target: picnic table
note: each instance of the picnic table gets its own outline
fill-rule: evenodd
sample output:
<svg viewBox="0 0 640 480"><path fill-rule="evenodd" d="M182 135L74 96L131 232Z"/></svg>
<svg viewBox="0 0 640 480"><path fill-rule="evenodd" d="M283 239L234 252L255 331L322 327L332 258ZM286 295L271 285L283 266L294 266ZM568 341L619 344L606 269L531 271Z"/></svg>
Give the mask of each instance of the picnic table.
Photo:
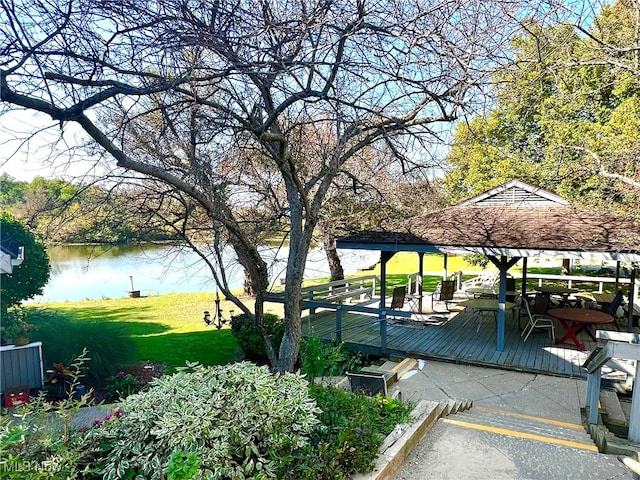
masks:
<svg viewBox="0 0 640 480"><path fill-rule="evenodd" d="M556 344L571 343L580 350L585 350L585 345L578 340L577 335L584 330L594 341L598 341L592 329L594 326L612 323L614 322L613 316L597 310L582 308L556 308L548 310L547 315L558 320L564 328L565 334L556 340Z"/></svg>

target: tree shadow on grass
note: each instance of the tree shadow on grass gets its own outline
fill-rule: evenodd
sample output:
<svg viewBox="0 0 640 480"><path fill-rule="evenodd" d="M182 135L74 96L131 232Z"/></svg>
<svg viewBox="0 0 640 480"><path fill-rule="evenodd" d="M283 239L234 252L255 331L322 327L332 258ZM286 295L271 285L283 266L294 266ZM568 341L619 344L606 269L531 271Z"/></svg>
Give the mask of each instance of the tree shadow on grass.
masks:
<svg viewBox="0 0 640 480"><path fill-rule="evenodd" d="M221 330L215 330L195 332L150 334L136 337L135 340L138 346L140 360L166 364L170 370L178 366L183 366L188 362L197 362L206 365L226 364L240 360L242 356L242 351L229 327Z"/></svg>

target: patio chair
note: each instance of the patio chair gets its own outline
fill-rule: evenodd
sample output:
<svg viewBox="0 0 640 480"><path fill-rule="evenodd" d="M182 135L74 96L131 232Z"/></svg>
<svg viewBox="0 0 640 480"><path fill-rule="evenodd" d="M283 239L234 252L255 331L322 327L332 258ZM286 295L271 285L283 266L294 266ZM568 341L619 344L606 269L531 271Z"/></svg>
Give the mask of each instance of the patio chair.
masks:
<svg viewBox="0 0 640 480"><path fill-rule="evenodd" d="M520 335L524 337L524 341L525 343L535 328L541 329L548 329L552 342L555 342L555 329L554 320L544 314L539 314L533 313L527 301L523 302L528 318L528 323ZM547 297L547 307L548 305L548 296L542 295L543 297Z"/></svg>
<svg viewBox="0 0 640 480"><path fill-rule="evenodd" d="M536 293L533 300L533 304L530 309L533 315L545 315L549 309L550 303L550 297L548 294L540 293Z"/></svg>
<svg viewBox="0 0 640 480"><path fill-rule="evenodd" d="M512 277L507 277L506 280L506 290L507 292L506 301L513 302L514 302L515 298L518 295L515 293L516 289L516 279Z"/></svg>
<svg viewBox="0 0 640 480"><path fill-rule="evenodd" d="M412 311L418 311L420 308L420 301L423 296L422 287L422 279L420 276L416 276L414 282L409 279L409 290L406 296L406 300L407 300Z"/></svg>
<svg viewBox="0 0 640 480"><path fill-rule="evenodd" d="M446 308L449 312L448 302L453 300L454 296L455 285L455 281L451 280L444 280L438 284L432 295L432 310L434 310L434 305L438 302L444 302Z"/></svg>
<svg viewBox="0 0 640 480"><path fill-rule="evenodd" d="M518 327L521 331L523 328L521 322L523 318L528 319L528 315L524 303L527 303L528 299L520 294L517 294L513 302L515 304L514 315L517 310Z"/></svg>
<svg viewBox="0 0 640 480"><path fill-rule="evenodd" d="M393 288L392 294L392 298L390 308L393 309L401 309L403 308L406 295L406 285L398 286Z"/></svg>
<svg viewBox="0 0 640 480"><path fill-rule="evenodd" d="M624 298L622 290L618 290L612 302L608 304L604 303L599 304L601 307L601 311L610 314L614 319L614 325L618 331L620 327L617 321L618 316L617 314L618 308L622 305Z"/></svg>

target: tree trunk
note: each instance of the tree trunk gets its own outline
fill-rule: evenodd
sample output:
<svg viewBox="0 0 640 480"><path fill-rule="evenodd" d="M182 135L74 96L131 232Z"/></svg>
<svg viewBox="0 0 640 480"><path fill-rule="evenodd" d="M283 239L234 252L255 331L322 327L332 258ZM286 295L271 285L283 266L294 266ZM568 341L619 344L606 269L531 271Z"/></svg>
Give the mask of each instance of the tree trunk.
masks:
<svg viewBox="0 0 640 480"><path fill-rule="evenodd" d="M323 244L325 249L331 276L331 281L342 280L344 279L344 271L336 247L335 237L326 222L323 228Z"/></svg>
<svg viewBox="0 0 640 480"><path fill-rule="evenodd" d="M244 295L250 297L255 297L256 295L256 290L250 275L246 268L244 272L244 274L245 278L243 287L244 289Z"/></svg>

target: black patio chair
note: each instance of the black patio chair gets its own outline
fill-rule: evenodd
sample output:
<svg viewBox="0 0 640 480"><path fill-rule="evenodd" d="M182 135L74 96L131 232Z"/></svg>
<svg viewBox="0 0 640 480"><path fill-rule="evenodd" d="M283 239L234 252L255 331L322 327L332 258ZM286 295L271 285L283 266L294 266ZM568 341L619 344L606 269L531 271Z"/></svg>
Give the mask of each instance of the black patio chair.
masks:
<svg viewBox="0 0 640 480"><path fill-rule="evenodd" d="M614 319L614 324L617 330L621 330L617 320L617 312L618 308L622 305L624 298L622 290L618 290L611 303L603 303L599 304L601 307L601 311L610 314Z"/></svg>
<svg viewBox="0 0 640 480"><path fill-rule="evenodd" d="M448 312L449 310L448 303L453 300L455 291L455 281L451 280L444 280L438 284L435 290L432 295L432 311L436 302L444 302L446 308Z"/></svg>
<svg viewBox="0 0 640 480"><path fill-rule="evenodd" d="M398 286L394 287L392 292L391 309L402 309L404 305L406 294L406 286L402 285L403 286Z"/></svg>

